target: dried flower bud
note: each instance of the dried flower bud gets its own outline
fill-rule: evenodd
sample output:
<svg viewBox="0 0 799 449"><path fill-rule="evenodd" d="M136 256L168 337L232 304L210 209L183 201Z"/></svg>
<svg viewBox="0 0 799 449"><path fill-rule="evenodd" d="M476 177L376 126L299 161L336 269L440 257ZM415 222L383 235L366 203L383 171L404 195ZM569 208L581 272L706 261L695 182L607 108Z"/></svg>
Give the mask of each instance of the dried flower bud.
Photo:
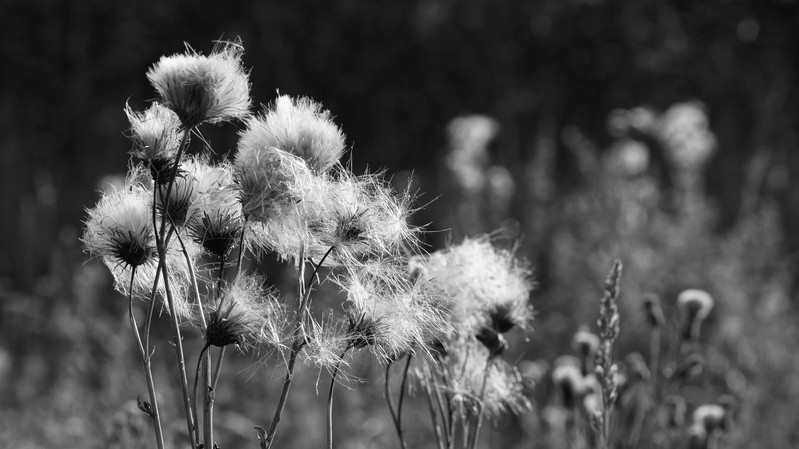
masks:
<svg viewBox="0 0 799 449"><path fill-rule="evenodd" d="M670 395L665 399L665 403L667 412L667 426L672 429L680 428L684 423L687 410L687 406L684 398L677 395Z"/></svg>
<svg viewBox="0 0 799 449"><path fill-rule="evenodd" d="M569 356L563 356L555 360L555 367L552 373L552 379L554 384L558 387L561 394L564 406L569 409L574 408L581 394L582 386L582 376L579 366L580 362L576 358Z"/></svg>
<svg viewBox="0 0 799 449"><path fill-rule="evenodd" d="M708 434L703 424L698 422L694 422L688 429L688 449L707 449L709 441Z"/></svg>
<svg viewBox="0 0 799 449"><path fill-rule="evenodd" d="M661 305L660 297L653 293L647 293L644 297L643 301L644 309L648 323L654 328L661 328L665 323L665 317Z"/></svg>
<svg viewBox="0 0 799 449"><path fill-rule="evenodd" d="M627 355L625 361L627 365L631 382L649 382L652 377L651 373L643 356L640 353L634 352Z"/></svg>
<svg viewBox="0 0 799 449"><path fill-rule="evenodd" d="M591 370L596 353L599 347L599 340L598 336L590 332L587 329L583 328L574 335L572 342L572 346L578 354L580 358L583 375L587 375Z"/></svg>
<svg viewBox="0 0 799 449"><path fill-rule="evenodd" d="M695 289L682 291L677 299L678 305L683 315L683 325L682 338L685 340L698 341L700 328L702 322L708 315L712 309L714 304L713 298L706 291Z"/></svg>
<svg viewBox="0 0 799 449"><path fill-rule="evenodd" d="M725 430L727 426L726 424L727 418L727 410L720 405L714 404L705 404L698 407L693 414L693 419L694 423L701 423L704 427L708 435L713 433L716 430Z"/></svg>
<svg viewBox="0 0 799 449"><path fill-rule="evenodd" d="M683 382L696 377L700 375L704 369L705 361L702 355L697 353L690 353L678 367L675 372L674 377L676 379Z"/></svg>

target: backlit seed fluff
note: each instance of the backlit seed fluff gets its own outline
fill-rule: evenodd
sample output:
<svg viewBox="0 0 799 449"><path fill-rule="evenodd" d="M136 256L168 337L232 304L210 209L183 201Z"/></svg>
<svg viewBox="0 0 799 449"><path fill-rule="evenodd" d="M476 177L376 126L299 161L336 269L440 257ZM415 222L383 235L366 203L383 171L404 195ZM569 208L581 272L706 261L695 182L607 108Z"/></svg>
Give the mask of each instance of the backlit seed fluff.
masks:
<svg viewBox="0 0 799 449"><path fill-rule="evenodd" d="M529 295L533 285L530 276L530 271L525 262L516 258L512 252L495 248L487 237L466 239L460 244L441 250L426 257L416 258L413 263L425 278L435 280L447 294L450 303L445 306L451 312L452 325L455 329L468 334L476 334L483 326L490 325L501 332L517 326L525 330L532 320L533 312L529 302Z"/></svg>
<svg viewBox="0 0 799 449"><path fill-rule="evenodd" d="M339 127L332 121L329 111L323 110L321 105L306 97L294 98L284 95L278 97L270 108L266 109L261 116L251 118L248 123L248 133L242 136L245 144L262 147L275 147L302 158L315 173L320 174L331 168L341 157L345 149L345 138Z"/></svg>
<svg viewBox="0 0 799 449"><path fill-rule="evenodd" d="M347 294L347 300L352 306L350 315L365 323L370 323L371 330L369 348L375 358L382 362L394 359L402 354L414 352L416 348L426 348L425 342L446 329L446 324L441 315L434 307L433 289L420 280L411 281L400 277L403 271L387 261L373 263L373 274L368 267L350 267L348 275L336 277L335 281ZM383 268L378 275L379 266Z"/></svg>
<svg viewBox="0 0 799 449"><path fill-rule="evenodd" d="M105 260L111 265L137 267L146 263L156 257L156 248L151 219L151 203L149 194L143 187L131 185L125 188L104 194L95 207L88 210L85 233L82 240L89 253Z"/></svg>
<svg viewBox="0 0 799 449"><path fill-rule="evenodd" d="M206 332L206 344L221 347L234 344L243 349L264 343L271 349L279 348L285 329L286 318L274 293L263 287L263 281L259 276L241 275L236 278L234 283L225 288L221 298L209 313Z"/></svg>
<svg viewBox="0 0 799 449"><path fill-rule="evenodd" d="M244 227L238 193L234 188L232 167L226 163L216 166L212 166L206 175L200 178L199 197L195 205L196 209L189 224L190 233L193 239L203 247L205 251L218 257L225 257L238 242Z"/></svg>
<svg viewBox="0 0 799 449"><path fill-rule="evenodd" d="M274 147L263 147L249 144L245 137L250 131L245 129L242 133L234 163L235 174L244 216L249 220L265 222L280 218L287 210L297 206L302 207L301 203L305 196L305 192L314 181L314 177L303 160L291 154Z"/></svg>
<svg viewBox="0 0 799 449"><path fill-rule="evenodd" d="M132 155L143 162L155 164L173 159L178 149L180 138L179 129L181 125L180 121L175 112L155 101L146 111L140 113L132 110L128 104L124 110L130 122L130 137L133 143Z"/></svg>
<svg viewBox="0 0 799 449"><path fill-rule="evenodd" d="M322 197L319 206L308 213L309 228L323 251L333 247L329 262L346 265L355 260L365 257L394 253L401 248L414 250L416 243L416 231L408 222L411 198L405 193L396 193L375 176L369 175L357 177L342 172L338 179L326 182L321 191Z"/></svg>
<svg viewBox="0 0 799 449"><path fill-rule="evenodd" d="M115 283L115 289L124 294L131 294L148 299L157 273L158 257L152 225L151 194L140 185L128 182L124 188L117 190L111 190L103 196L94 208L89 210L82 242L90 254L103 260L113 275ZM170 275L170 285L174 294L177 315L183 317L188 315L188 307L183 299L189 276L184 259L181 253L176 239L172 239L166 252L166 257ZM160 277L157 292L163 297L165 293L163 277ZM197 254L196 247L189 242L187 250L191 258ZM131 276L134 270L133 291L130 290Z"/></svg>
<svg viewBox="0 0 799 449"><path fill-rule="evenodd" d="M182 124L184 129L190 129L204 123L217 123L231 120L242 119L248 115L251 106L249 76L242 65L243 46L238 42L220 43L211 54L206 56L189 49L185 53L163 57L147 71L147 78L160 95L162 103L176 113Z"/></svg>

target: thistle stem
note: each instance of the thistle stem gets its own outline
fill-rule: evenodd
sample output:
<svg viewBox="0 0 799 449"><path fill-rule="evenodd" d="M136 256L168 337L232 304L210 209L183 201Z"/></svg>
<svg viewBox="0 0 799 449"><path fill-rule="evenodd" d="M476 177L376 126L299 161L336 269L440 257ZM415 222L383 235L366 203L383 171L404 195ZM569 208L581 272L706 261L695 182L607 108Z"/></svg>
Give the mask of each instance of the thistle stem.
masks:
<svg viewBox="0 0 799 449"><path fill-rule="evenodd" d="M203 436L206 448L213 448L214 444L213 431L213 405L215 398L215 393L212 387L212 368L211 353L209 351L205 360L204 379L206 383L205 396L205 400L203 406ZM195 401L195 409L199 408Z"/></svg>
<svg viewBox="0 0 799 449"><path fill-rule="evenodd" d="M160 198L165 205L161 219L160 230L156 235L156 245L163 275L164 287L166 292L175 341L175 348L178 361L178 367L188 431L193 448L197 447L199 439L199 430L196 425L194 409L189 392L185 364L185 359L179 322L176 314L175 303L169 282L168 268L164 262L166 260L167 238L162 239L158 236L164 236L166 229L168 209L165 202L168 202L174 185L181 157L187 145L189 136L192 128L186 128L183 133L165 195ZM156 206L154 201L153 208L153 219L154 225L156 220ZM158 182L154 186L154 196L158 191ZM173 225L169 234L175 229Z"/></svg>
<svg viewBox="0 0 799 449"><path fill-rule="evenodd" d="M150 402L150 416L152 420L158 449L164 449L163 433L158 406L154 383L148 351L143 344L134 312L132 292L133 288L133 282L135 277L136 269L134 266L131 272L131 277L130 286L128 292L129 313L130 324L141 356Z"/></svg>
<svg viewBox="0 0 799 449"><path fill-rule="evenodd" d="M393 401L390 389L390 369L393 362L389 361L386 366L384 389L384 393L394 426L402 449L406 449L407 448L400 423L397 416L397 412L395 412Z"/></svg>
<svg viewBox="0 0 799 449"><path fill-rule="evenodd" d="M328 449L333 449L333 424L332 420L333 402L333 395L336 377L339 369L340 364L343 360L350 347L347 347L341 354L335 365L331 378L331 380L327 402L327 433Z"/></svg>
<svg viewBox="0 0 799 449"><path fill-rule="evenodd" d="M195 268L190 256L189 255L186 247L179 233L175 233L176 236L181 247L181 251L184 256L189 272L196 304L201 320L201 328L204 333L206 331L207 325L203 309L196 276ZM172 223L173 229L174 227L174 223Z"/></svg>
<svg viewBox="0 0 799 449"><path fill-rule="evenodd" d="M406 390L406 386L408 374L412 359L412 356L409 352L406 356L406 363L403 371L403 375L400 387L400 394L397 409L397 425L401 430L402 424L402 413L405 395Z"/></svg>
<svg viewBox="0 0 799 449"><path fill-rule="evenodd" d="M189 393L184 354L180 326L176 312L175 301L169 283L168 267L164 264L162 268L164 275L164 282L175 340L175 349L178 361L179 376L182 390L188 430L192 434L194 439L193 443L196 447L196 443L199 439L199 432L194 420L194 408Z"/></svg>
<svg viewBox="0 0 799 449"><path fill-rule="evenodd" d="M237 278L240 274L245 250L244 243L244 237L247 227L247 222L246 217L243 221L243 223L239 238L239 253L237 259L236 274Z"/></svg>
<svg viewBox="0 0 799 449"><path fill-rule="evenodd" d="M209 349L211 345L206 344L201 350L198 356L197 365L196 365L194 381L192 391L192 402L197 405L197 399L198 395L197 392L198 386L198 382L200 375L200 371L201 363L205 354ZM198 419L195 414L195 419L199 420Z"/></svg>
<svg viewBox="0 0 799 449"><path fill-rule="evenodd" d="M438 417L436 412L434 403L432 397L432 393L428 382L427 381L424 387L425 392L432 424L436 438L437 445L439 449L446 449L443 440L440 426L438 422ZM433 381L431 373L425 371L425 375L427 378L429 373L430 382Z"/></svg>
<svg viewBox="0 0 799 449"><path fill-rule="evenodd" d="M332 246L314 269L313 274L306 287L304 283L305 266L304 263L304 254L301 253L299 259L300 266L299 287L302 297L299 304L299 309L295 318L295 323L294 336L286 374L280 398L266 437L266 441L261 441L262 448L269 449L274 441L279 423L290 391L296 359L304 344L304 340L303 321L310 303L310 299L311 289L315 274L316 274L329 253L333 250Z"/></svg>
<svg viewBox="0 0 799 449"><path fill-rule="evenodd" d="M478 441L483 419L485 408L483 404L485 396L485 392L490 370L494 359L493 355L489 355L487 358L486 366L482 382L478 405L478 412L476 425L473 431L470 443L467 448L474 449Z"/></svg>

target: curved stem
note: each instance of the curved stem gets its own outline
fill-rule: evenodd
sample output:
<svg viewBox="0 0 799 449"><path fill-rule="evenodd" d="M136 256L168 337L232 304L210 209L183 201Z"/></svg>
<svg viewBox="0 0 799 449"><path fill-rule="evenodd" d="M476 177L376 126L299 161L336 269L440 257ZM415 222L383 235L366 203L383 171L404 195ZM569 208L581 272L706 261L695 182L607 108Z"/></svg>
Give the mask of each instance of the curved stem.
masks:
<svg viewBox="0 0 799 449"><path fill-rule="evenodd" d="M319 269L323 264L327 258L335 248L335 246L331 246L326 252L320 260L320 262L315 266L311 276L306 287L306 292L309 291L317 274Z"/></svg>
<svg viewBox="0 0 799 449"><path fill-rule="evenodd" d="M193 440L194 447L196 447L199 436L199 430L195 423L194 417L195 415L189 392L185 363L185 357L182 342L182 337L173 295L169 283L168 267L164 264L162 267L164 283L175 341L175 348L178 361L179 376L183 395L186 418L188 430ZM162 245L161 253L165 255L165 249Z"/></svg>
<svg viewBox="0 0 799 449"><path fill-rule="evenodd" d="M129 317L131 327L139 350L143 365L145 377L148 389L148 393L150 401L150 416L152 420L158 449L164 449L163 433L158 406L151 366L148 355L148 350L144 347L138 327L134 312L132 291L136 270L133 266L131 273L131 277L130 286L128 291Z"/></svg>
<svg viewBox="0 0 799 449"><path fill-rule="evenodd" d="M408 374L412 359L412 354L408 353L406 357L406 363L403 371L403 375L400 388L400 393L397 410L397 424L401 429L402 419L402 413L404 401L406 390L406 385L408 377Z"/></svg>
<svg viewBox="0 0 799 449"><path fill-rule="evenodd" d="M331 382L328 395L327 404L327 433L328 449L333 449L333 425L332 420L333 398L333 393L335 384L335 380L339 369L340 364L343 360L346 354L350 348L348 346L342 353L337 361L331 377Z"/></svg>
<svg viewBox="0 0 799 449"><path fill-rule="evenodd" d="M237 278L240 274L245 250L244 243L244 237L247 227L247 221L245 218L244 220L240 234L239 247L239 253L237 259L236 274Z"/></svg>
<svg viewBox="0 0 799 449"><path fill-rule="evenodd" d="M204 435L206 443L206 447L213 448L213 433L214 412L215 396L223 362L226 352L226 347L222 347L212 375L211 368L211 357L206 358L206 375L208 380L204 406Z"/></svg>
<svg viewBox="0 0 799 449"><path fill-rule="evenodd" d="M175 234L181 247L181 250L189 270L190 278L195 299L199 314L201 318L201 328L204 333L207 327L207 323L205 318L198 286L195 269L194 265L189 255L186 247L180 235L177 231ZM173 229L174 227L174 223L172 223Z"/></svg>
<svg viewBox="0 0 799 449"><path fill-rule="evenodd" d="M386 366L384 388L384 393L394 426L402 449L406 449L407 448L400 422L395 411L392 397L390 389L390 369L393 362L389 361Z"/></svg>
<svg viewBox="0 0 799 449"><path fill-rule="evenodd" d="M185 358L183 350L180 326L175 308L175 302L169 284L168 268L165 263L168 239L164 238L167 222L168 202L174 185L181 157L187 146L189 136L192 128L186 128L180 142L165 195L161 196L164 212L161 217L160 231L156 231L155 225L154 232L156 232L156 245L163 275L164 287L166 292L175 341L175 348L177 357L179 374L183 396L187 426L193 449L197 446L199 439L199 430L196 425L194 409L189 392L185 364ZM156 204L154 200L153 209L153 220L154 226L156 221ZM160 190L156 181L153 186L154 196ZM170 234L175 229L173 225Z"/></svg>
<svg viewBox="0 0 799 449"><path fill-rule="evenodd" d="M467 448L473 449L476 446L481 428L484 414L485 407L483 405L487 381L493 360L493 356L489 355L487 359L485 371L483 378L479 400L478 407L479 408L476 426L473 432L473 436L471 437L471 441Z"/></svg>
<svg viewBox="0 0 799 449"><path fill-rule="evenodd" d="M192 391L192 401L195 405L197 402L197 396L198 381L200 373L200 369L201 363L206 352L210 347L212 345L206 344L201 350L199 354L196 367L194 381Z"/></svg>
<svg viewBox="0 0 799 449"><path fill-rule="evenodd" d="M445 449L445 447L440 426L438 422L438 414L437 414L432 396L433 394L430 388L430 383L434 381L432 374L425 367L425 376L428 380L425 382L423 387L425 392L432 424L436 439L437 445L439 449Z"/></svg>
<svg viewBox="0 0 799 449"><path fill-rule="evenodd" d="M269 449L273 443L276 435L276 431L282 416L293 379L293 373L297 357L304 344L304 333L303 326L305 314L310 302L311 286L314 278L312 276L307 288L305 285L304 278L305 272L304 251L301 250L298 260L299 266L298 286L300 299L297 313L294 322L294 333L292 345L285 378L279 401L271 422L265 441L261 441L262 448ZM315 267L314 274L321 265L321 263Z"/></svg>

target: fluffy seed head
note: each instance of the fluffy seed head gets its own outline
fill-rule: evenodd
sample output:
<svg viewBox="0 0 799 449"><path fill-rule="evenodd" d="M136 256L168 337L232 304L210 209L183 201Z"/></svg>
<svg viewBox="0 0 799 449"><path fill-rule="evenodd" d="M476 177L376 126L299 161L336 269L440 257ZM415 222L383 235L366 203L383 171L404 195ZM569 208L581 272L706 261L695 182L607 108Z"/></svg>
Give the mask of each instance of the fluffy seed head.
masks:
<svg viewBox="0 0 799 449"><path fill-rule="evenodd" d="M491 326L500 332L516 326L527 328L532 320L532 309L529 303L529 294L532 287L529 270L526 264L516 259L512 252L495 248L487 237L472 239L466 239L462 243L437 252L425 257L417 257L413 262L422 277L433 280L439 284L449 298L447 307L451 312L452 325L455 329L468 335L473 335L479 332L482 327Z"/></svg>
<svg viewBox="0 0 799 449"><path fill-rule="evenodd" d="M274 293L263 288L263 279L256 276L241 275L236 278L234 283L225 289L221 298L209 315L206 336L208 344L220 347L234 344L242 348L251 347L259 343L265 343L273 349L280 346L285 326L284 315L280 309L279 303Z"/></svg>
<svg viewBox="0 0 799 449"><path fill-rule="evenodd" d="M131 183L130 179L124 188L110 191L104 195L93 209L88 210L88 217L82 241L88 252L96 257L102 258L114 277L116 289L122 293L149 298L157 270L158 258L152 225L151 194L140 185ZM188 280L188 274L185 262L174 237L166 250L166 263L169 268L171 287L175 297L176 313L182 317L188 316L188 307L183 296ZM190 244L186 247L190 257L196 257L196 248ZM162 277L156 290L163 296L164 288ZM133 291L130 291L131 276L135 268Z"/></svg>
<svg viewBox="0 0 799 449"><path fill-rule="evenodd" d="M181 125L177 116L173 111L159 103L155 101L147 110L141 113L133 111L128 104L124 109L130 123L130 137L133 143L132 155L142 161L149 162L154 160L161 161L173 159L178 149L180 138L179 130Z"/></svg>
<svg viewBox="0 0 799 449"><path fill-rule="evenodd" d="M234 185L232 167L225 162L217 166L211 166L198 180L198 189L199 195L194 205L196 210L188 224L193 239L203 247L205 251L219 258L224 258L236 244L243 231L243 222L241 210L241 204L238 200L238 193Z"/></svg>
<svg viewBox="0 0 799 449"><path fill-rule="evenodd" d="M241 59L244 50L240 42L220 43L208 57L189 49L185 53L162 57L147 73L147 77L159 94L164 105L176 113L184 128L189 129L204 123L216 123L243 118L248 115L251 102L249 94L250 89L247 72L243 68Z"/></svg>
<svg viewBox="0 0 799 449"><path fill-rule="evenodd" d="M350 268L347 274L334 279L347 294L347 301L351 304L350 323L369 323L370 333L360 333L368 336L369 348L379 361L386 361L395 359L403 354L428 347L425 343L446 332L446 325L439 310L435 308L435 290L430 289L429 285L420 280L412 280L402 276L406 272L398 262L382 261L363 267Z"/></svg>
<svg viewBox="0 0 799 449"><path fill-rule="evenodd" d="M342 171L338 179L326 182L321 190L323 200L318 202L318 207L308 210L309 227L314 238L321 247L319 251L334 247L329 262L342 265L350 265L366 258L383 257L387 254L394 254L403 248L414 251L417 245L416 230L408 224L411 198L406 194L397 194L376 176L368 175L357 177Z"/></svg>
<svg viewBox="0 0 799 449"><path fill-rule="evenodd" d="M135 267L141 266L156 256L155 243L151 222L149 194L141 186L131 186L105 194L94 208L89 210L85 233L82 240L89 253L95 256L104 258L112 263Z"/></svg>
<svg viewBox="0 0 799 449"><path fill-rule="evenodd" d="M284 95L278 97L272 106L265 111L262 116L252 118L248 123L248 133L241 138L246 140L245 144L262 147L275 147L302 158L315 173L320 174L331 168L341 157L345 148L345 138L338 126L333 123L329 111L323 110L321 105L306 97L294 98Z"/></svg>
<svg viewBox="0 0 799 449"><path fill-rule="evenodd" d="M201 157L191 157L182 162L171 189L168 184L157 185L156 203L159 213L167 215L168 219L178 227L183 227L191 224L199 218L200 208L204 198L209 191L219 189L220 184L228 180L229 174L224 169L210 165L206 159ZM165 197L169 190L169 200Z"/></svg>

